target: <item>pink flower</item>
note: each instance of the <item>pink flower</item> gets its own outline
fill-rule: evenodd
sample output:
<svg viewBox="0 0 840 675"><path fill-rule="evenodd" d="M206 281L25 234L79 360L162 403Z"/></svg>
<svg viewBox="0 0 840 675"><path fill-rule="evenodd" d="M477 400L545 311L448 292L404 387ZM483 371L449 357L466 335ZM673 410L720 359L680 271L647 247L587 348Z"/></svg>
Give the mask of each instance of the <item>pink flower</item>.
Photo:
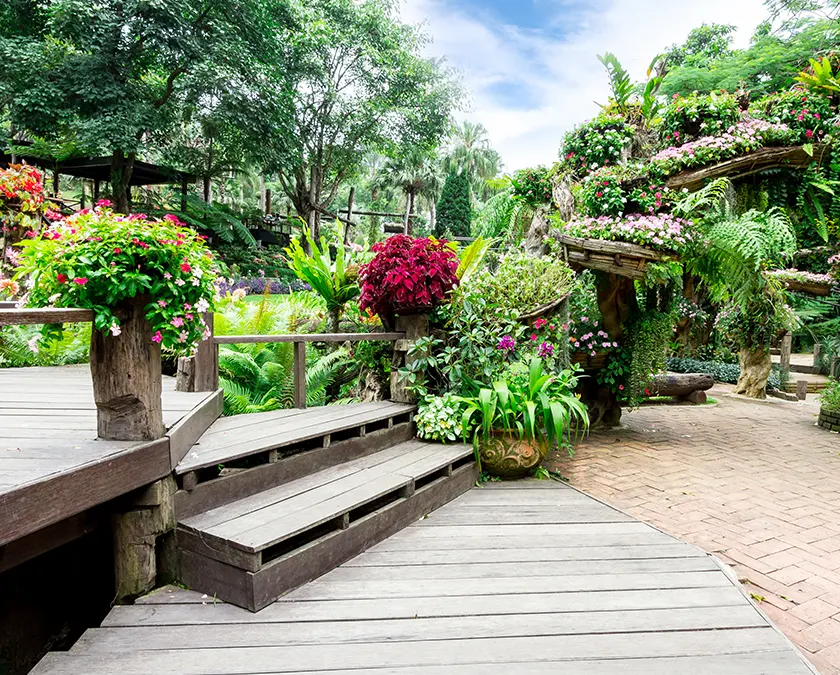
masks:
<svg viewBox="0 0 840 675"><path fill-rule="evenodd" d="M181 263L180 268L182 272L187 273L191 272L192 268L186 260L185 261Z"/></svg>
<svg viewBox="0 0 840 675"><path fill-rule="evenodd" d="M536 342L538 338L537 334L532 334L530 338L531 341Z"/></svg>
<svg viewBox="0 0 840 675"><path fill-rule="evenodd" d="M540 318L535 322L535 326L538 330L543 328L547 323L547 319Z"/></svg>
<svg viewBox="0 0 840 675"><path fill-rule="evenodd" d="M164 279L169 280L173 277L172 276L169 272L167 272L163 274L164 278Z"/></svg>
<svg viewBox="0 0 840 675"><path fill-rule="evenodd" d="M813 130L809 129L806 132L806 136L809 140L810 139L812 138L814 134Z"/></svg>
<svg viewBox="0 0 840 675"><path fill-rule="evenodd" d="M158 330L151 338L153 342L157 343L161 343L162 341L162 335L160 331Z"/></svg>
<svg viewBox="0 0 840 675"><path fill-rule="evenodd" d="M88 278L82 277L78 277L73 279L73 282L78 285L81 286L85 285L88 281Z"/></svg>
<svg viewBox="0 0 840 675"><path fill-rule="evenodd" d="M109 200L105 199L101 199L96 202L96 206L105 208L110 207L113 203Z"/></svg>
<svg viewBox="0 0 840 675"><path fill-rule="evenodd" d="M162 308L167 306L167 302L164 300L159 300L157 304Z"/></svg>
<svg viewBox="0 0 840 675"><path fill-rule="evenodd" d="M623 391L625 387L623 386L625 385L619 385L619 390L622 391Z"/></svg>
<svg viewBox="0 0 840 675"><path fill-rule="evenodd" d="M121 248L118 247L114 249L114 253L116 254L120 254L122 252Z"/></svg>
<svg viewBox="0 0 840 675"><path fill-rule="evenodd" d="M110 328L111 334L115 337L120 335L121 333L121 329L117 324L113 324Z"/></svg>
<svg viewBox="0 0 840 675"><path fill-rule="evenodd" d="M163 218L163 220L170 222L176 225L180 225L181 221L173 214L166 214Z"/></svg>
<svg viewBox="0 0 840 675"><path fill-rule="evenodd" d="M175 316L171 321L171 323L174 327L178 328L182 326L183 326L184 322L183 318L179 316Z"/></svg>
<svg viewBox="0 0 840 675"><path fill-rule="evenodd" d="M182 279L181 280L180 278L175 280L175 285L181 287L179 286L184 286L186 282Z"/></svg>

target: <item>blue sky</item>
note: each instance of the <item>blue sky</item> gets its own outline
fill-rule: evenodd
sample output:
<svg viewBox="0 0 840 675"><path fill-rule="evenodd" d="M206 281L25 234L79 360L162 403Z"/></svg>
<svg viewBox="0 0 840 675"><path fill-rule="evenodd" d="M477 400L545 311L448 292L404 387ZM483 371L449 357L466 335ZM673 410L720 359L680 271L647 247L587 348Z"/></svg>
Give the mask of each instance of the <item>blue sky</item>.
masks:
<svg viewBox="0 0 840 675"><path fill-rule="evenodd" d="M403 0L403 20L422 24L433 41L427 50L430 55L446 57L448 63L461 71L469 96L462 116L482 123L488 128L493 145L502 154L507 172L539 164L550 165L555 159L564 131L598 113L594 101L605 102L608 94L607 80L596 55L612 50L636 79L642 79L651 58L673 44L682 42L690 30L704 22L730 23L738 26L736 45L746 46L755 27L767 15L761 0Z"/></svg>

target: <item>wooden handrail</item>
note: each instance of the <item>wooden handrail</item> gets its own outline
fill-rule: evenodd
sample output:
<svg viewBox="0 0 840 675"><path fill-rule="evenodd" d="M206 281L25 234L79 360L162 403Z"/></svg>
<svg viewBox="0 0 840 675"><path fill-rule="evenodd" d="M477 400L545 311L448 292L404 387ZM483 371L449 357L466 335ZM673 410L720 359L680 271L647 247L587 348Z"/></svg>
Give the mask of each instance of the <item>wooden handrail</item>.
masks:
<svg viewBox="0 0 840 675"><path fill-rule="evenodd" d="M267 343L330 343L376 341L394 341L404 339L406 333L396 332L390 333L346 333L324 334L289 334L226 336L217 336L213 337L215 344L244 344Z"/></svg>
<svg viewBox="0 0 840 675"><path fill-rule="evenodd" d="M93 310L74 308L0 308L0 326L43 324L78 323L85 323L94 321L94 314Z"/></svg>
<svg viewBox="0 0 840 675"><path fill-rule="evenodd" d="M401 332L390 332L388 333L351 333L317 334L254 335L236 336L214 336L213 340L216 351L220 344L292 343L294 344L294 362L293 366L294 386L294 403L296 408L306 409L306 343L333 343L375 341L387 341L394 342L405 339L407 333ZM219 358L216 354L216 365Z"/></svg>

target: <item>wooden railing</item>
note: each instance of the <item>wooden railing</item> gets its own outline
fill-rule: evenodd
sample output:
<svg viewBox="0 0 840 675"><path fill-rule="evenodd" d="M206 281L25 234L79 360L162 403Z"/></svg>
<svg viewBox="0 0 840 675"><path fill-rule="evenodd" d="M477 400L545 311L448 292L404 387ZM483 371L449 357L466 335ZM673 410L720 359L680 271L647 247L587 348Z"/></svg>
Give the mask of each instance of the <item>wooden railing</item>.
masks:
<svg viewBox="0 0 840 675"><path fill-rule="evenodd" d="M337 343L371 341L386 341L395 342L406 339L406 332L389 332L387 333L345 333L323 334L286 334L264 335L219 336L213 337L213 347L214 355L208 357L201 347L195 357L195 378L204 377L203 368L216 368L216 385L218 381L218 346L224 344L251 344L290 343L294 345L294 362L293 366L294 386L294 404L296 408L306 409L306 345L313 343Z"/></svg>

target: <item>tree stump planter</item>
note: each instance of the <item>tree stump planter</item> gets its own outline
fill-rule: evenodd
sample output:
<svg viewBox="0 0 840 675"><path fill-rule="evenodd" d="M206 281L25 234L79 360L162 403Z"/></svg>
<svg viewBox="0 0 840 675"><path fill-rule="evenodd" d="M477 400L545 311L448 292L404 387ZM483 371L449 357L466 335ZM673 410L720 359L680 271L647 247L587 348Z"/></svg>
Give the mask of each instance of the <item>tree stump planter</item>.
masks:
<svg viewBox="0 0 840 675"><path fill-rule="evenodd" d="M781 279L785 286L789 291L798 292L809 295L820 297L826 297L832 295L833 284L827 284L789 279Z"/></svg>
<svg viewBox="0 0 840 675"><path fill-rule="evenodd" d="M145 316L145 306L150 302L147 296L139 296L117 308L121 323L121 334L116 336L94 328L91 339L90 364L98 421L98 436L106 440L134 441L155 440L165 435L161 398L162 387L161 348L152 339L151 327Z"/></svg>
<svg viewBox="0 0 840 675"><path fill-rule="evenodd" d="M479 454L481 461L482 470L493 476L505 479L517 479L532 475L541 464L548 453L548 444L532 440L522 440L517 434L501 431L494 431L488 441L480 443Z"/></svg>
<svg viewBox="0 0 840 675"><path fill-rule="evenodd" d="M609 356L609 352L597 352L593 357L590 353L579 352L571 354L571 363L579 365L585 370L600 370L606 367Z"/></svg>
<svg viewBox="0 0 840 675"><path fill-rule="evenodd" d="M562 246L564 260L574 269L590 269L635 280L644 280L649 263L679 259L675 253L662 252L627 242L579 238L554 231L553 236Z"/></svg>
<svg viewBox="0 0 840 675"><path fill-rule="evenodd" d="M821 408L818 420L818 426L830 431L840 432L840 410L830 410L825 408Z"/></svg>

